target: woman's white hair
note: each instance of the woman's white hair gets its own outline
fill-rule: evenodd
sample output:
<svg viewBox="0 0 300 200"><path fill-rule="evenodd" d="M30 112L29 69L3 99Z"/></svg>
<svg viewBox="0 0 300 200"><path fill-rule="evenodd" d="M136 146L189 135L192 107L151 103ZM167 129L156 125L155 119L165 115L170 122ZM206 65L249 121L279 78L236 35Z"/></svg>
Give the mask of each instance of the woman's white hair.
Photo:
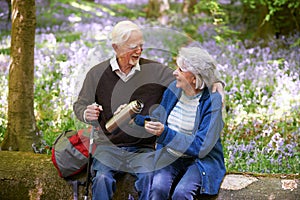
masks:
<svg viewBox="0 0 300 200"><path fill-rule="evenodd" d="M114 27L112 31L110 37L111 35L111 43L119 45L127 41L130 36L132 31L141 31L141 28L136 24L130 21L122 21L118 23L117 23Z"/></svg>
<svg viewBox="0 0 300 200"><path fill-rule="evenodd" d="M181 69L192 72L195 75L196 79L196 89L204 87L203 86L203 81L207 87L211 88L213 84L219 80L219 73L216 69L217 62L215 60L207 51L199 47L184 47L180 49L179 54L177 60L177 64Z"/></svg>

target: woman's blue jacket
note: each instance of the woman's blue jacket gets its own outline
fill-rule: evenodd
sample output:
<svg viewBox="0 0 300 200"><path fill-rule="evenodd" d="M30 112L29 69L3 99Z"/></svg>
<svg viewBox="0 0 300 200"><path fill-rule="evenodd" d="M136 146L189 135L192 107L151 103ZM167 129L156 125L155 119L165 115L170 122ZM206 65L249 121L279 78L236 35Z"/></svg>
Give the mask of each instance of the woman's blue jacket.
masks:
<svg viewBox="0 0 300 200"><path fill-rule="evenodd" d="M213 195L217 194L223 179L226 171L224 161L223 150L220 137L220 134L223 128L224 124L222 117L222 104L221 95L218 93L211 93L206 86L198 104L194 127L192 135L188 135L180 133L168 128L167 119L170 113L176 104L181 95L182 90L176 87L176 80L169 85L168 89L164 92L162 100L159 106L152 112L151 117L156 118L165 125L164 131L162 133L157 139L156 152L155 156L156 168L158 169L170 161L163 160L167 157L161 155L167 152L164 150L168 147L195 158L199 171L202 176L200 183L202 183L200 194L206 194ZM144 118L150 116L144 116L138 115L135 120L135 123L142 126L144 125Z"/></svg>

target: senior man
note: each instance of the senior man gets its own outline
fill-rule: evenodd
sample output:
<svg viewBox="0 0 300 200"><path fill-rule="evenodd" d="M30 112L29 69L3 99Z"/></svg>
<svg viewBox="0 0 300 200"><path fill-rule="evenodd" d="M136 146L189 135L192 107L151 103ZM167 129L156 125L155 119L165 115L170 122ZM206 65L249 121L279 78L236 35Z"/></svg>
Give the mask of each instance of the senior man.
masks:
<svg viewBox="0 0 300 200"><path fill-rule="evenodd" d="M95 137L96 149L93 155L93 159L92 170L94 173L92 181L92 200L100 200L112 199L113 195L116 190L116 174L121 173L131 173L136 177L135 188L141 200L145 200L149 199L150 188L153 176L154 164L153 165L154 146L156 137L148 133L142 128L134 127L127 125L120 127L111 133L106 129L105 125L119 107L134 100L140 100L144 105L141 114L146 116L160 101L163 93L166 88L174 79L172 75L173 70L157 62L150 60L141 57L144 42L141 27L130 21L121 21L114 26L111 35L111 41L115 54L112 58L105 61L93 67L87 74L77 100L74 104L74 111L78 119L86 123L91 123L97 121L100 128ZM215 89L224 94L223 85L220 83L215 83ZM98 105L94 105L95 101Z"/></svg>

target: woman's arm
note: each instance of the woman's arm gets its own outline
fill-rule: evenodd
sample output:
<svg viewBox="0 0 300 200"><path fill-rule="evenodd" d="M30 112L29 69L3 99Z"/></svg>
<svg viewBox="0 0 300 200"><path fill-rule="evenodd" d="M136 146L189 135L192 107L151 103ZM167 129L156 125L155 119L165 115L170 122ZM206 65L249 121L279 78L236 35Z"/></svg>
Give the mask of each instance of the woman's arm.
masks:
<svg viewBox="0 0 300 200"><path fill-rule="evenodd" d="M145 127L148 132L153 134L159 136L157 142L163 145L185 154L195 157L203 158L208 154L217 142L220 136L220 133L223 128L224 124L221 111L222 105L221 97L219 93L211 94L211 103L207 102L203 104L203 108L204 112L200 112L198 109L197 115L203 115L201 121L197 121L201 124L197 128L196 132L192 135L188 135L174 131L167 126L162 124L158 122L154 122L148 123ZM197 116L198 120L199 120L200 116Z"/></svg>

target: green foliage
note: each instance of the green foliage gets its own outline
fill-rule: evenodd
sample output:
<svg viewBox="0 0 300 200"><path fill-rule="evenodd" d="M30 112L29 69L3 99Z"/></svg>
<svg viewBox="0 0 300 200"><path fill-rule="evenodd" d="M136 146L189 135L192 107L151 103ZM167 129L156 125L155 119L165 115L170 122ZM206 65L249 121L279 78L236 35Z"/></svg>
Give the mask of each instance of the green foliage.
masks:
<svg viewBox="0 0 300 200"><path fill-rule="evenodd" d="M297 0L258 0L260 1L252 0L243 0L243 6L252 9L256 15L263 15L263 20L258 23L261 23L256 25L260 28L267 23L271 25L273 33L287 34L296 30L300 31L300 2ZM249 14L248 12L244 14Z"/></svg>
<svg viewBox="0 0 300 200"><path fill-rule="evenodd" d="M0 33L0 38L5 37L5 36L10 35L10 30L4 29L5 30L2 29Z"/></svg>
<svg viewBox="0 0 300 200"><path fill-rule="evenodd" d="M0 97L1 95L0 104L0 143L2 142L4 135L6 131L7 121L7 104L8 88L8 79L6 76L2 75L2 73L0 70ZM0 53L0 60L1 62L1 57L2 55ZM1 70L1 65L0 68Z"/></svg>
<svg viewBox="0 0 300 200"><path fill-rule="evenodd" d="M263 87L258 87L249 80L240 81L236 78L232 83L238 87L236 92L232 95L226 96L226 104L227 113L225 119L226 125L223 131L223 137L225 160L226 166L230 171L268 173L296 173L300 170L298 162L299 160L299 153L291 153L297 148L300 141L298 136L300 121L299 117L300 113L300 109L292 109L283 111L281 106L276 106L273 102L263 103L266 99L273 98L279 83L268 84ZM269 116L266 111L272 107L274 114ZM232 88L232 85L228 85L227 88ZM294 100L289 103L293 104Z"/></svg>
<svg viewBox="0 0 300 200"><path fill-rule="evenodd" d="M135 7L133 8L128 7L126 4L112 4L111 7L115 14L115 16L123 16L129 19L134 20L140 17L146 17L146 13L140 8Z"/></svg>
<svg viewBox="0 0 300 200"><path fill-rule="evenodd" d="M62 26L68 19L70 16L72 19L74 21L69 23L76 23L76 21L81 21L85 19L92 19L95 17L103 17L101 12L100 14L97 9L100 9L104 11L109 13L110 15L115 16L116 14L114 11L100 4L96 4L92 2L87 1L67 0L51 0L49 6L49 8L39 8L43 10L42 15L40 15L37 19L37 27L41 28L43 27ZM56 17L52 17L55 13Z"/></svg>
<svg viewBox="0 0 300 200"><path fill-rule="evenodd" d="M300 2L297 0L242 0L243 3L253 9L257 9L258 7L262 5L267 7L268 8L268 12L265 18L266 21L270 21L273 16L277 14L276 13L286 8L290 9L291 11L292 12L300 8Z"/></svg>
<svg viewBox="0 0 300 200"><path fill-rule="evenodd" d="M5 115L4 113L0 113L1 114L0 123L0 143L1 143L4 137L4 136L6 129L7 120Z"/></svg>
<svg viewBox="0 0 300 200"><path fill-rule="evenodd" d="M0 50L0 54L9 55L10 55L10 48L1 48Z"/></svg>
<svg viewBox="0 0 300 200"><path fill-rule="evenodd" d="M0 41L1 39L0 46L0 57L2 53L3 56L4 55L10 55L10 45L11 39L8 37L6 36L10 34L11 33L7 32L7 35L4 35L0 34ZM1 67L0 65L0 71L1 69L2 65ZM1 64L1 59L0 62Z"/></svg>
<svg viewBox="0 0 300 200"><path fill-rule="evenodd" d="M291 153L294 144L296 144L300 141L295 141L291 138L294 138L293 134L300 122L295 116L300 114L298 110L291 113L289 117L287 116L279 120L271 120L266 116L261 115L253 116L244 116L243 121L235 124L233 123L227 123L223 133L223 138L226 138L224 142L224 150L226 167L231 171L244 172L243 171L261 173L297 173L299 170L299 152ZM258 137L258 132L264 132L264 136ZM277 138L271 133L280 133ZM279 139L282 142L281 146L279 146ZM236 151L236 149L240 149L240 151ZM235 141L233 143L229 141ZM236 148L232 148L233 145Z"/></svg>
<svg viewBox="0 0 300 200"><path fill-rule="evenodd" d="M56 38L57 42L64 42L71 43L75 41L79 40L82 34L83 33L70 32L72 33L63 33L55 35L57 36Z"/></svg>
<svg viewBox="0 0 300 200"><path fill-rule="evenodd" d="M46 144L50 146L52 145L56 137L62 132L68 130L76 130L81 128L85 128L86 126L78 121L73 115L73 111L69 109L64 109L66 103L64 102L65 96L64 97L60 88L60 81L63 77L63 74L59 70L54 70L44 69L44 72L41 78L35 80L35 95L34 97L37 126L43 136L43 139ZM66 55L61 54L57 56L56 61L58 62L67 60ZM53 67L58 69L56 65Z"/></svg>
<svg viewBox="0 0 300 200"><path fill-rule="evenodd" d="M53 11L50 10L52 9L44 9L44 10L40 16L36 18L36 27L41 28L47 28L47 26L61 26L63 24L64 20L59 18L53 17ZM57 11L58 13L61 11ZM49 7L52 8L52 6Z"/></svg>
<svg viewBox="0 0 300 200"><path fill-rule="evenodd" d="M214 25L217 36L215 36L215 40L217 43L224 42L228 39L237 38L235 37L239 35L239 32L232 29L228 26L229 20L228 15L228 11L226 11L225 7L220 4L217 0L212 1L208 0L202 0L204 1L200 1L195 5L194 10L194 12L197 16L197 14L201 14L205 13L206 17L200 17L198 18L200 23L197 27L202 23L206 22L207 23ZM189 29L185 29L186 31L190 31L194 32L194 30Z"/></svg>
<svg viewBox="0 0 300 200"><path fill-rule="evenodd" d="M296 47L300 47L300 38L298 38L295 43L294 42L291 46L291 48Z"/></svg>
<svg viewBox="0 0 300 200"><path fill-rule="evenodd" d="M195 13L199 13L203 12L208 13L212 20L212 22L215 26L216 25L226 24L228 21L226 14L218 2L219 1L202 0L204 1L199 1L196 5L194 9L195 9Z"/></svg>

